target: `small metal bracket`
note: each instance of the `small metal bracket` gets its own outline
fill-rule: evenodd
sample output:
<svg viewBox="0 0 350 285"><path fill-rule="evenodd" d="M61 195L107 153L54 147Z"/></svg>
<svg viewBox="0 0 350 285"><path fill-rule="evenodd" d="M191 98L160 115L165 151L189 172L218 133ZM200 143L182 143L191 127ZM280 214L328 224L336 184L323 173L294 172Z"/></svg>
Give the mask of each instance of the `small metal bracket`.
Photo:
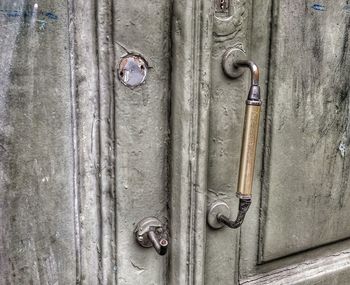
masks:
<svg viewBox="0 0 350 285"><path fill-rule="evenodd" d="M153 217L147 217L139 222L136 227L134 231L136 240L140 246L147 248L154 247L158 254L162 255L166 254L168 245L168 235L167 231L165 227L157 218Z"/></svg>
<svg viewBox="0 0 350 285"><path fill-rule="evenodd" d="M217 217L219 214L223 214L228 217L231 216L231 212L229 206L223 201L222 201L219 200L214 202L209 206L207 216L207 221L210 227L212 227L214 229L219 229L223 227L225 225L224 224L218 221Z"/></svg>
<svg viewBox="0 0 350 285"><path fill-rule="evenodd" d="M220 229L225 225L233 229L239 228L242 224L244 220L246 214L251 204L251 200L250 196L245 198L239 198L239 207L236 219L232 220L230 217L230 210L228 206L225 202L221 201L217 201L212 204L208 209L208 214L207 221L209 225L214 229Z"/></svg>
<svg viewBox="0 0 350 285"><path fill-rule="evenodd" d="M230 0L215 0L215 13L228 13L229 11Z"/></svg>
<svg viewBox="0 0 350 285"><path fill-rule="evenodd" d="M224 73L229 77L234 79L239 77L243 75L244 71L244 68L236 66L235 64L238 60L242 60L246 58L246 55L243 49L236 47L232 47L227 49L223 55L222 61L222 65Z"/></svg>

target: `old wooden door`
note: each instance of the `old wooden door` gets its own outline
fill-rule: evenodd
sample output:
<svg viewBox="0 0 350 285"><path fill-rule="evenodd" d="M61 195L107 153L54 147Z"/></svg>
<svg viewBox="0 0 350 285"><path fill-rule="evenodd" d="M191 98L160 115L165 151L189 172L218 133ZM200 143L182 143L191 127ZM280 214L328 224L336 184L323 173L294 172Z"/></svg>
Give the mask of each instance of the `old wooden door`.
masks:
<svg viewBox="0 0 350 285"><path fill-rule="evenodd" d="M38 0L1 0L0 5L0 93L1 106L0 119L0 170L0 284L188 284L198 277L203 281L202 271L195 272L194 268L205 266L195 262L197 256L204 256L204 246L207 145L207 124L209 100L209 62L211 31L212 6L210 1L147 1L111 0L94 1ZM169 255L160 256L153 250L140 247L136 242L133 231L139 220L154 215L171 230ZM147 74L143 85L135 87L126 86L119 80L124 76L120 62L129 54L145 60L142 68Z"/></svg>
<svg viewBox="0 0 350 285"><path fill-rule="evenodd" d="M104 0L0 0L0 284L209 284L349 284L350 273L349 172L349 109L350 71L349 47L350 9L348 1L236 0L156 0L152 1ZM206 223L207 205L218 199L226 201L235 213L237 206L235 194L245 102L249 82L248 73L235 81L224 76L221 65L222 55L230 46L240 49L260 66L263 108L257 154L252 206L241 229L211 230ZM139 221L148 216L157 216L170 230L168 255L160 256L153 249L139 247L132 232ZM143 59L147 73L143 85L132 87L123 85L120 61L130 54Z"/></svg>
<svg viewBox="0 0 350 285"><path fill-rule="evenodd" d="M220 59L225 48L237 45L247 51L247 57L255 61L260 67L264 111L263 109L253 193L253 206L250 210L240 232L227 229L219 231L207 230L205 280L207 284L234 284L258 284L350 284L350 259L349 240L350 234L349 135L350 53L349 42L350 24L349 1L300 1L283 0L279 1L230 1L234 9L226 15L216 11L213 31L211 99L209 124L210 128L209 146L208 191L209 200L223 199L230 203L233 209L238 206L234 196L238 164L241 128L246 86L244 81L231 82L220 74Z"/></svg>

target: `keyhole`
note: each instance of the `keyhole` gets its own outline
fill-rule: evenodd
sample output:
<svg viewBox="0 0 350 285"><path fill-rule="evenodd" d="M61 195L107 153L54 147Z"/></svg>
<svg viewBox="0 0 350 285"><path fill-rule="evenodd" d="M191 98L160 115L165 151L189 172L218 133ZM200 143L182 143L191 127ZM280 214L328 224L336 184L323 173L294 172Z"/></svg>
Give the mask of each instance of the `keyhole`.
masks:
<svg viewBox="0 0 350 285"><path fill-rule="evenodd" d="M220 9L223 10L225 9L225 0L220 0Z"/></svg>

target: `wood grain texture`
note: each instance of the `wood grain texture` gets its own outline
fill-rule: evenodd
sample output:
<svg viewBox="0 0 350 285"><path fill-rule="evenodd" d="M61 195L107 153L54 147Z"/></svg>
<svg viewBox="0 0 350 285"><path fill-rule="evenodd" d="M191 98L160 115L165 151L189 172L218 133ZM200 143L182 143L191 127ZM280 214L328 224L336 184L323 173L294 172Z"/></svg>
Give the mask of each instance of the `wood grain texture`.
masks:
<svg viewBox="0 0 350 285"><path fill-rule="evenodd" d="M348 1L252 1L232 0L230 20L213 15L213 0L145 1L110 0L28 1L3 0L0 7L0 284L292 284L347 284L349 277L349 226L350 202L348 181L350 172L349 147L349 106L350 74L349 43L350 17ZM223 75L221 65L222 52L235 45L244 48L248 56L260 66L263 99L268 104L259 142L253 192L253 204L240 231L228 229L214 231L206 227L206 204L223 198L235 213L238 202L235 196L245 101L248 89L248 74L234 82ZM138 247L132 233L137 222L148 216L157 216L170 227L170 250L167 256L159 257L154 250ZM119 60L128 53L141 54L150 64L145 85L132 89L121 84L116 75ZM34 2L43 13L35 19ZM29 11L26 17L16 12Z"/></svg>
<svg viewBox="0 0 350 285"><path fill-rule="evenodd" d="M0 146L0 284L74 284L76 280L76 265L73 199L73 158L71 114L70 75L68 24L68 9L66 1L1 1L0 8L5 11L0 16ZM50 20L45 15L50 12L57 17ZM15 10L18 14L10 14Z"/></svg>
<svg viewBox="0 0 350 285"><path fill-rule="evenodd" d="M211 80L212 84L210 112L209 133L208 193L208 204L217 200L223 200L228 203L234 216L238 208L238 201L236 194L241 142L243 131L244 109L248 91L249 72L239 79L233 80L224 75L221 64L223 55L227 48L235 46L248 51L249 27L248 22L251 5L250 1L231 1L231 9L229 17L221 18L220 14L215 14L214 23L211 65L212 73ZM205 284L237 284L238 279L239 231L225 228L220 230L207 229L206 245ZM246 224L250 219L250 213L248 213ZM219 28L222 24L226 29Z"/></svg>
<svg viewBox="0 0 350 285"><path fill-rule="evenodd" d="M285 113L290 106L274 115L274 110L281 107L274 105L274 98L281 95L274 93L273 85L269 78L270 55L274 58L277 49L270 50L271 30L273 36L272 45L282 35L293 38L294 31L298 24L284 26L281 30L279 23L280 22L278 5L285 3L280 1L254 1L252 12L252 29L250 49L251 56L259 65L261 72L261 87L264 105L268 105L267 112L263 112L266 116L260 138L261 139L258 151L256 172L266 178L260 181L257 177L254 183L254 193L260 193L260 189L263 189L260 202L257 196L253 196L257 203L251 207L250 212L253 217L248 225L242 226L240 258L240 279L242 284L259 284L265 282L275 284L346 284L349 272L347 265L342 260L341 252L347 252L349 245L349 241L342 241L303 252L264 263L257 259L259 248L260 239L264 239L264 224L259 213L259 207L261 202L262 217L269 211L273 212L275 208L270 208L268 197L269 189L269 174L271 162L270 157L273 139L272 133L273 127L273 118ZM283 64L285 60L290 61L287 68L295 68L300 62L291 60L288 53L284 53L279 62ZM271 60L271 77L274 73L274 68L283 69L284 67L276 66ZM292 5L292 9L285 12L284 17L288 17L288 13L294 14L296 7ZM317 260L317 267L322 268L318 273L312 268ZM306 7L311 7L314 3L300 7L304 11ZM281 201L285 194L280 187L281 195ZM259 226L260 226L263 234L259 235ZM296 41L292 41L293 47L297 45ZM331 69L326 73L332 75ZM297 53L294 59L301 55ZM271 91L267 96L267 90ZM263 153L263 157L258 157ZM299 148L303 147L300 143ZM287 28L289 32L285 32Z"/></svg>
<svg viewBox="0 0 350 285"><path fill-rule="evenodd" d="M350 167L348 147L349 143L349 101L350 79L349 36L350 14L345 10L346 1L322 1L322 9L311 1L284 1L275 3L274 14L274 31L272 45L271 79L269 85L269 115L267 123L269 133L267 153L268 164L263 192L264 206L264 223L262 228L261 261L266 261L349 237L350 233L350 225L348 221L350 197L348 184Z"/></svg>
<svg viewBox="0 0 350 285"><path fill-rule="evenodd" d="M241 281L240 284L245 285L278 285L282 284L299 285L309 285L314 284L327 285L325 284L334 285L347 284L349 279L350 261L350 250L337 252L331 255L308 261L301 263L297 263L287 267L283 267L265 274L255 275L255 276Z"/></svg>
<svg viewBox="0 0 350 285"><path fill-rule="evenodd" d="M173 2L172 37L172 74L171 129L172 133L171 160L171 197L170 206L171 228L171 242L169 284L204 284L205 280L204 271L206 216L207 163L209 106L210 88L210 77L211 73L210 66L213 2L209 0L182 0Z"/></svg>
<svg viewBox="0 0 350 285"><path fill-rule="evenodd" d="M272 1L253 1L251 11L248 20L251 32L249 42L249 58L255 61L259 68L260 74L260 85L262 100L262 105L258 143L256 155L255 173L253 187L253 202L249 210L249 214L246 221L241 228L240 251L239 269L240 279L255 273L257 269L257 259L259 248L260 211L261 207L261 195L262 181L261 176L267 171L264 167L266 159L263 154L265 153L265 147L269 148L265 143L265 139L268 135L265 127L266 115L266 108L269 98L267 95L269 74L270 46L271 17Z"/></svg>
<svg viewBox="0 0 350 285"><path fill-rule="evenodd" d="M100 181L101 227L100 231L101 241L101 266L100 268L102 276L100 283L112 285L116 283L116 234L116 205L115 182L115 121L114 68L115 60L113 46L113 0L101 0L97 2L97 30L98 52L98 68L99 74L98 78L99 86L99 115L100 127L99 132L100 146L99 153Z"/></svg>
<svg viewBox="0 0 350 285"><path fill-rule="evenodd" d="M77 277L79 283L84 284L99 284L103 278L102 274L101 253L101 238L100 234L101 224L101 211L99 177L100 168L99 165L99 151L100 147L99 132L100 125L99 114L99 93L98 70L98 60L96 57L98 53L96 28L97 30L96 17L96 3L93 1L74 1L74 33L72 51L74 54L74 87L74 100L75 128L77 160L76 162L77 172L77 190L79 213L79 235L78 237L80 242L79 253L80 264L79 273Z"/></svg>
<svg viewBox="0 0 350 285"><path fill-rule="evenodd" d="M132 89L125 86L115 77L115 134L116 172L115 179L117 211L116 216L116 248L117 254L116 271L118 284L166 284L167 256L160 256L152 249L145 249L136 244L133 231L137 223L144 218L150 216L156 216L167 225L168 181L168 149L169 143L170 57L170 2L158 0L154 1L135 1L119 0L113 2L113 41L115 56L114 69L116 73L120 59L129 53L141 54L149 64L148 74L145 83L141 86Z"/></svg>

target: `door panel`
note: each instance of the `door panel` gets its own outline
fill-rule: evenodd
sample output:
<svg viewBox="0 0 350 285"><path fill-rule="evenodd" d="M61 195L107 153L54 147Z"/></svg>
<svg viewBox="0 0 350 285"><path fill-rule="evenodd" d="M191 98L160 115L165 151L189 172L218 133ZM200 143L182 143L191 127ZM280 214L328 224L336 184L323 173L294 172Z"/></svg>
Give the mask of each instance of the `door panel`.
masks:
<svg viewBox="0 0 350 285"><path fill-rule="evenodd" d="M252 1L228 0L228 11L217 11L221 2L214 0L140 1L115 0L35 1L3 1L0 5L0 85L0 283L13 284L345 284L349 277L349 194L348 183L350 165L348 151L350 70L349 47L350 14L348 1ZM223 74L221 60L226 49L235 45L260 66L263 106L253 192L253 203L241 228L236 230L226 228L215 231L206 226L207 205L216 199L225 200L236 214L238 201L235 197L243 123L244 105L248 89L249 73L234 81ZM137 222L148 216L156 216L170 228L170 243L168 256L158 256L154 250L142 248L136 243L133 231ZM146 83L130 88L120 82L119 62L130 53L148 61Z"/></svg>
<svg viewBox="0 0 350 285"><path fill-rule="evenodd" d="M116 224L117 276L118 284L165 284L167 266L166 257L157 255L154 250L146 250L135 244L132 233L137 222L148 216L157 216L166 223L168 195L167 179L168 175L167 157L169 142L169 87L170 33L170 6L168 1L114 1L114 46L117 63L122 56L126 56L126 50L139 53L147 60L150 66L145 84L133 90L122 85L120 81L116 81L115 129L116 137L115 145L116 153L116 199L117 203Z"/></svg>
<svg viewBox="0 0 350 285"><path fill-rule="evenodd" d="M259 274L242 281L240 284L259 285L271 284L275 285L280 284L303 284L307 285L312 284L348 284L350 264L350 252L348 250L344 251L338 252L328 256L324 256L307 262L297 263L287 267L271 271L267 274Z"/></svg>
<svg viewBox="0 0 350 285"><path fill-rule="evenodd" d="M80 150L78 160L81 166L79 191L80 195L81 244L80 248L81 264L80 276L83 284L165 284L167 261L166 257L158 256L154 250L142 248L136 243L133 231L139 221L149 216L155 216L167 224L168 182L169 113L169 97L170 23L170 3L158 1L154 2L106 1L75 1L74 9L76 18L74 22L75 56L75 82L77 86L77 141ZM142 56L149 64L145 83L141 86L130 88L120 82L118 76L119 62L130 53Z"/></svg>
<svg viewBox="0 0 350 285"><path fill-rule="evenodd" d="M2 163L12 162L9 167L3 166L3 177L12 188L1 194L1 213L3 229L1 233L1 279L14 284L75 284L201 284L203 279L205 224L209 92L211 36L211 1L177 1L172 12L170 1L93 1L76 1L42 4L50 13L42 13L51 20L57 20L52 10L59 15L57 26L38 36L38 31L46 27L42 22L35 22L36 33L27 33L24 41L18 34L21 22L2 27L4 34L10 34L9 40L1 42L7 56L2 58L2 78L14 95L11 100L20 100L19 94L25 93L24 102L12 104L4 94L2 107L9 113L11 132L4 140L4 148L15 154L13 159L4 151ZM169 270L167 257L159 257L154 250L141 248L135 241L133 231L137 222L148 216L157 216L167 224L168 208L171 208L172 222L170 231L172 252ZM125 87L118 78L119 61L130 52L144 57L149 66L145 85L133 88ZM4 9L6 17L16 17L28 7L33 10L25 14L31 24L34 16L33 9L35 3L28 1L7 2ZM49 170L48 162L54 164L55 178L40 177L51 191L34 195L39 190L27 182L38 182L37 172L42 169ZM170 90L172 90L172 145L171 176L169 171L170 125ZM24 181L31 199L23 194L25 208L29 202L31 213L18 204L16 198L24 193ZM25 243L27 235L40 242L34 245L31 239L19 253L14 254L18 241ZM35 167L27 167L22 158L30 155L37 158ZM12 51L21 50L14 58L18 63L11 65ZM177 55L172 61L173 73L170 80L171 52ZM26 227L33 221L41 225L31 230ZM15 11L7 15L7 6L14 7ZM33 123L27 116L34 116L39 121ZM45 127L35 125L42 121L46 123ZM27 85L22 90L16 86ZM7 179L7 171L13 176ZM11 222L14 216L19 222ZM170 33L170 23L174 32ZM5 114L2 123L7 121ZM171 39L174 43L170 50Z"/></svg>
<svg viewBox="0 0 350 285"><path fill-rule="evenodd" d="M346 238L350 236L350 224L347 219L350 214L350 200L348 183L350 167L347 149L349 142L349 91L350 69L349 46L347 40L349 36L350 15L344 9L347 1L323 1L320 7L311 1L283 1L276 5L276 27L273 34L272 53L272 61L270 67L269 104L271 116L270 132L267 139L271 150L264 158L268 161L265 179L264 199L263 203L266 207L261 239L261 260L266 261L300 251Z"/></svg>
<svg viewBox="0 0 350 285"><path fill-rule="evenodd" d="M232 1L228 14L214 12L214 20L211 65L212 70L211 81L212 85L209 124L209 147L208 170L208 204L220 199L226 201L231 208L233 216L238 208L238 201L236 194L240 149L243 131L242 127L244 119L244 108L248 90L248 73L237 80L228 79L223 72L221 63L223 55L227 48L235 46L243 50L247 50L248 42L249 25L247 19L252 6L245 1ZM213 230L207 227L206 252L205 284L231 284L238 276L239 240L239 231L230 229Z"/></svg>
<svg viewBox="0 0 350 285"><path fill-rule="evenodd" d="M249 58L257 62L261 72L261 87L264 103L254 183L252 206L241 229L241 234L230 229L224 229L217 231L207 230L206 274L210 284L217 281L230 285L234 277L237 284L259 284L263 282L275 284L323 284L330 280L334 284L345 284L349 264L341 258L347 253L348 244L343 241L349 237L347 182L349 178L347 149L349 76L348 48L349 18L347 1L324 1L320 4L302 1L244 1L246 5L232 1L236 10L242 6L247 9L242 25L238 26L232 36L219 41L214 27L212 58L212 92L210 126L208 186L209 201L220 199L229 202L232 212L236 211L234 195L240 149L241 119L246 86L239 83L246 79L233 80L219 76L221 56L218 52L236 44L242 44ZM325 268L317 273L314 266ZM339 248L327 245L330 243L339 244ZM294 274L299 278L288 277L290 271ZM235 23L239 22L239 16L235 15ZM238 94L231 99L230 94ZM240 268L235 268L238 261Z"/></svg>
<svg viewBox="0 0 350 285"><path fill-rule="evenodd" d="M240 266L240 284L323 284L347 284L349 272L346 256L349 247L348 238L349 230L346 218L348 214L347 200L348 158L345 144L348 125L349 62L347 57L349 53L347 41L349 29L349 18L346 1L324 1L318 6L314 2L292 1L267 1L263 3L254 3L253 8L251 47L252 56L261 68L263 77L266 76L265 123L260 148L263 154L262 160L262 180L255 179L254 193L261 192L260 201L249 213L255 216L251 224L242 226Z"/></svg>
<svg viewBox="0 0 350 285"><path fill-rule="evenodd" d="M208 128L209 116L211 64L212 18L212 0L180 0L173 3L172 24L172 38L171 115L171 182L170 211L171 249L169 257L169 284L204 284L205 258L206 217L207 185L208 142Z"/></svg>
<svg viewBox="0 0 350 285"><path fill-rule="evenodd" d="M70 83L70 68L68 26L68 9L66 1L0 1L0 64L1 68L0 79L0 158L0 284L71 284L75 283L76 271L73 176L73 160Z"/></svg>

